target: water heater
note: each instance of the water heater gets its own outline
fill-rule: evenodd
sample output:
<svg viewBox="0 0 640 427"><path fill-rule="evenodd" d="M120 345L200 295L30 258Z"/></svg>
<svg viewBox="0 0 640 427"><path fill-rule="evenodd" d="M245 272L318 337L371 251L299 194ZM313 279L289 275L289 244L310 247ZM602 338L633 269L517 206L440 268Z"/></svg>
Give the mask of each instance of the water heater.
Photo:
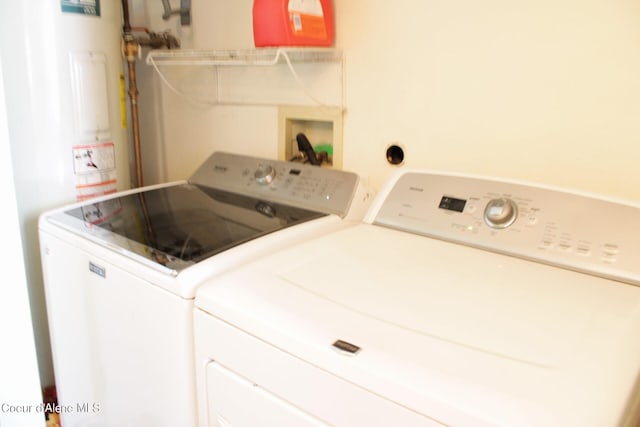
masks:
<svg viewBox="0 0 640 427"><path fill-rule="evenodd" d="M60 107L66 109L63 118L67 134L68 147L61 143L61 152L67 150L72 164L67 164L66 171L71 177L68 187L73 189L73 196L79 200L111 193L129 186L129 167L127 158L125 93L121 44L121 6L119 1L82 0L61 0L59 11L54 11L58 25L57 49L59 53L59 81L64 89Z"/></svg>

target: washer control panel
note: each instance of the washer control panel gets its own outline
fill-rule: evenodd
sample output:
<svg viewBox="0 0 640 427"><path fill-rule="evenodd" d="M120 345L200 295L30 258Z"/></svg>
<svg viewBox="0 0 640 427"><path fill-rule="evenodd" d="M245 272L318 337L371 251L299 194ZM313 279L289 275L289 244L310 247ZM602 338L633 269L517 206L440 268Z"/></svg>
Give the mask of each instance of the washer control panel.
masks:
<svg viewBox="0 0 640 427"><path fill-rule="evenodd" d="M472 176L452 175L416 171L397 175L378 196L384 198L374 216L373 223L406 231L581 271L640 285L640 203L616 201L593 195L539 185Z"/></svg>
<svg viewBox="0 0 640 427"><path fill-rule="evenodd" d="M359 177L353 173L303 164L258 158L222 152L216 152L198 169L189 182L226 191L252 196L267 201L278 202L329 214L336 214L344 217L348 212L359 185Z"/></svg>

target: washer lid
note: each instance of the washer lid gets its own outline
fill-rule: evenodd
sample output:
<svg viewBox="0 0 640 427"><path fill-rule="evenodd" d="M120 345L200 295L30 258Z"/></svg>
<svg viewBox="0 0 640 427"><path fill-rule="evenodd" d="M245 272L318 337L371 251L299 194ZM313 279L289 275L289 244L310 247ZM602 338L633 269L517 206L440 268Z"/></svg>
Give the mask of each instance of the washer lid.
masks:
<svg viewBox="0 0 640 427"><path fill-rule="evenodd" d="M123 251L127 251L159 265L178 271L228 249L254 239L289 226L325 216L321 213L198 185L186 184L187 183L139 191L96 202L92 202L50 215L49 220L106 246Z"/></svg>
<svg viewBox="0 0 640 427"><path fill-rule="evenodd" d="M363 224L293 247L211 282L197 293L196 305L245 331L356 384L449 425L501 425L508 426L572 425L589 426L618 425L640 370L640 287L372 225ZM333 346L337 339L361 348L350 358Z"/></svg>

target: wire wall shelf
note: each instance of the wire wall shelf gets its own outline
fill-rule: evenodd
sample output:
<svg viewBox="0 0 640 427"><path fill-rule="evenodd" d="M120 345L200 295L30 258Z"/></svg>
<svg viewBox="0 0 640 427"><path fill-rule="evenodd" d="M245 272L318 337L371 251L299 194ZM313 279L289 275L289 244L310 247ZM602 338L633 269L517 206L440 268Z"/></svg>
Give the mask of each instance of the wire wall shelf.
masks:
<svg viewBox="0 0 640 427"><path fill-rule="evenodd" d="M151 50L146 57L146 63L154 68L160 78L170 90L181 97L198 104L215 105L223 104L256 105L309 105L342 107L343 67L343 51L331 48L293 48L263 48L239 50Z"/></svg>
<svg viewBox="0 0 640 427"><path fill-rule="evenodd" d="M147 65L170 66L195 66L199 65L210 66L271 66L279 64L304 62L308 63L319 62L342 62L342 52L338 50L329 48L259 48L258 49L232 50L153 50L148 53L146 60Z"/></svg>

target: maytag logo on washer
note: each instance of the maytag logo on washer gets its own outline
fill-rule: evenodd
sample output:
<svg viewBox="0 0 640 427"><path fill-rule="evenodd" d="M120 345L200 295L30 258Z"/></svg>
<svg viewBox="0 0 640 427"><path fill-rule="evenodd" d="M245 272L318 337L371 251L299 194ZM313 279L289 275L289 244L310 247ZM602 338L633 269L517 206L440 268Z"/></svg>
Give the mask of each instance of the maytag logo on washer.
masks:
<svg viewBox="0 0 640 427"><path fill-rule="evenodd" d="M227 172L228 168L229 167L218 165L214 165L213 171L216 172L220 172L224 173Z"/></svg>
<svg viewBox="0 0 640 427"><path fill-rule="evenodd" d="M92 262L89 262L89 270L95 274L96 274L102 277L102 278L106 278L106 269L103 267L97 265Z"/></svg>

